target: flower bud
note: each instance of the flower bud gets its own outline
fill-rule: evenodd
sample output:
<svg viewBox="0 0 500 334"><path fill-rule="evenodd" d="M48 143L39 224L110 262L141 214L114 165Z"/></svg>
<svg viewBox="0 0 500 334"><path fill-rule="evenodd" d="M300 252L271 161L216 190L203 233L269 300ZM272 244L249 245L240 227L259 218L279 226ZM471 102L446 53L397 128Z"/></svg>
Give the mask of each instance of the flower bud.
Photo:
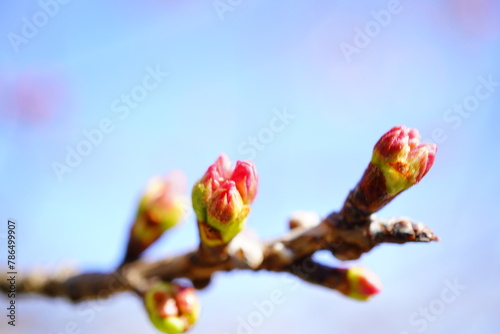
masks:
<svg viewBox="0 0 500 334"><path fill-rule="evenodd" d="M248 161L237 161L235 169L231 178L235 183L238 190L245 204L249 204L253 202L257 193L258 181L258 176L255 167L253 163Z"/></svg>
<svg viewBox="0 0 500 334"><path fill-rule="evenodd" d="M148 184L144 195L141 199L139 209L139 214L144 214L155 224L160 225L165 230L170 228L177 224L181 219L186 210L186 198L185 194L186 188L186 180L183 172L176 170L164 177L154 177Z"/></svg>
<svg viewBox="0 0 500 334"><path fill-rule="evenodd" d="M145 305L150 319L154 326L162 332L172 334L179 333L183 333L190 329L196 322L199 317L200 311L200 304L197 297L194 288L186 283L180 281L171 283L163 282L158 282L147 291L144 297Z"/></svg>
<svg viewBox="0 0 500 334"><path fill-rule="evenodd" d="M250 161L237 161L235 169L233 171L229 159L225 154L221 154L215 163L210 166L202 178L194 185L192 193L192 203L198 219L198 224L202 241L206 245L212 247L226 244L243 229L246 218L250 210L250 205L255 198L257 193L258 183L258 176L254 164Z"/></svg>
<svg viewBox="0 0 500 334"><path fill-rule="evenodd" d="M131 229L126 257L127 261L135 259L167 230L174 226L182 220L187 208L187 198L185 195L186 182L184 174L180 171L174 171L164 177L154 177L148 183L144 194L141 199L134 224Z"/></svg>
<svg viewBox="0 0 500 334"><path fill-rule="evenodd" d="M244 204L240 194L237 189L234 181L225 181L216 191L211 198L208 208L207 221L208 225L219 231L221 235L223 242L227 243L231 240L243 229L245 220L250 210L249 205Z"/></svg>
<svg viewBox="0 0 500 334"><path fill-rule="evenodd" d="M206 214L207 204L212 194L220 185L223 181L231 176L231 163L226 154L222 153L218 158L216 162L209 166L203 177L194 185L192 193L192 205L199 221L206 221Z"/></svg>
<svg viewBox="0 0 500 334"><path fill-rule="evenodd" d="M405 126L396 126L382 136L375 146L374 149L371 163L380 169L385 179L386 190L389 196L394 196L419 182L430 169L435 159L435 155L437 151L437 145L428 143L420 144L420 133L415 129L411 129Z"/></svg>
<svg viewBox="0 0 500 334"><path fill-rule="evenodd" d="M213 165L220 176L221 178L225 179L229 179L233 173L232 168L231 162L229 158L225 153L221 153L217 160L216 161Z"/></svg>
<svg viewBox="0 0 500 334"><path fill-rule="evenodd" d="M349 297L355 299L364 301L368 299L374 295L379 293L382 289L382 285L378 276L373 272L365 268L361 267L354 267L347 270L346 278L348 287L344 294Z"/></svg>
<svg viewBox="0 0 500 334"><path fill-rule="evenodd" d="M403 191L418 183L433 165L437 149L437 145L426 143L420 144L420 135L416 129L411 129L405 126L396 126L383 135L374 147L372 158L361 179L354 190L350 192L341 211L342 216L348 221L365 221L368 216L382 208Z"/></svg>

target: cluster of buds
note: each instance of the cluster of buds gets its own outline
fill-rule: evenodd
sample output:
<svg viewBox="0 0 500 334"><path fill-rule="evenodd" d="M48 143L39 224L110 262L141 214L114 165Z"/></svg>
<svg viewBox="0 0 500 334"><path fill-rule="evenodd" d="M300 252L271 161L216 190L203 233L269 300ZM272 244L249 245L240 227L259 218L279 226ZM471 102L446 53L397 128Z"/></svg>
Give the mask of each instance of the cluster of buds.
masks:
<svg viewBox="0 0 500 334"><path fill-rule="evenodd" d="M208 169L204 175L194 186L192 192L192 204L197 217L202 243L209 247L219 246L228 244L243 228L247 217L250 211L250 205L256 197L258 185L258 174L252 161L237 161L233 170L229 159L225 154L221 154L217 160Z"/></svg>
<svg viewBox="0 0 500 334"><path fill-rule="evenodd" d="M186 179L184 174L180 171L174 171L164 177L154 177L148 183L145 192L141 199L135 220L130 233L125 262L129 262L134 260L166 231L180 222L187 210L188 199L186 195Z"/></svg>
<svg viewBox="0 0 500 334"><path fill-rule="evenodd" d="M341 292L345 295L351 298L358 300L366 301L371 297L377 294L381 291L382 287L381 281L377 275L373 272L363 267L354 267L346 270L345 276L346 280L345 288Z"/></svg>
<svg viewBox="0 0 500 334"><path fill-rule="evenodd" d="M420 143L420 135L418 130L409 128L405 126L396 126L383 135L375 145L371 161L358 185L349 196L344 209L350 206L362 211L366 214L371 214L381 209L401 192L416 184L423 178L433 165L437 149L436 144Z"/></svg>
<svg viewBox="0 0 500 334"><path fill-rule="evenodd" d="M183 333L189 330L196 322L199 317L200 311L200 304L194 288L186 282L182 281L177 281L171 283L163 282L159 282L149 288L144 297L145 306L150 319L153 324L159 331L170 334Z"/></svg>

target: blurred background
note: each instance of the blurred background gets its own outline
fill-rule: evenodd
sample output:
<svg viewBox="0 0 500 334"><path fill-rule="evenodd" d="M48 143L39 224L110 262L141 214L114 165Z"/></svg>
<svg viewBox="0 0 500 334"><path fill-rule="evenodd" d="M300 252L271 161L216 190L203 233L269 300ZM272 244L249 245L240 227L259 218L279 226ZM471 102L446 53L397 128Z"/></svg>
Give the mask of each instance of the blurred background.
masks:
<svg viewBox="0 0 500 334"><path fill-rule="evenodd" d="M407 191L380 212L380 216L409 216L430 226L443 241L429 244L382 245L357 261L381 275L385 291L364 304L282 274L239 272L218 274L210 287L200 293L204 314L191 333L346 333L499 333L500 289L497 282L500 271L500 220L492 210L499 204L500 46L500 3L494 0L386 1L338 1L190 0L20 1L0 4L0 218L17 220L19 273L40 267L50 271L69 263L83 270L111 270L120 260L139 196L150 176L182 168L192 185L222 151L234 160L254 159L260 174L260 190L247 224L266 240L285 232L287 218L293 210L316 210L321 216L339 208L348 192L358 181L370 158L373 145L383 133L398 123L419 129L424 140L438 143L439 150L434 167L419 185ZM2 333L157 333L146 317L140 300L128 293L102 301L73 305L66 301L31 296L19 298L17 327L8 326L4 313L8 300L0 295ZM193 216L146 252L150 261L191 249L198 244ZM278 288L286 300L256 324L257 306ZM6 223L2 223L0 263L4 272ZM333 265L340 262L323 253L321 260Z"/></svg>

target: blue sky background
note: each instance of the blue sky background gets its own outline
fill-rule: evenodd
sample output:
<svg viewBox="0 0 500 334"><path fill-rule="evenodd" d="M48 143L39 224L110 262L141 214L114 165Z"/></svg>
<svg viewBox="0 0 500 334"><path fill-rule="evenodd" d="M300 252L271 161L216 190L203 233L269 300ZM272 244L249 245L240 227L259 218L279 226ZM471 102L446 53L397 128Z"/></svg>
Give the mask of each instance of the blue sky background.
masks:
<svg viewBox="0 0 500 334"><path fill-rule="evenodd" d="M500 220L495 210L499 202L499 83L465 117L449 111L456 104L470 102L485 79L500 83L500 5L494 0L401 1L385 27L375 22L373 13L390 8L387 1L233 1L234 6L220 17L211 0L160 1L150 0L70 1L60 6L25 43L13 48L12 33L21 36L26 20L43 19L39 1L3 2L0 7L0 219L14 218L18 223L18 249L21 274L39 265L50 271L68 261L85 270L109 270L119 262L139 195L150 176L182 168L192 185L221 151L235 160L251 158L241 147L252 137L264 136L276 112L285 110L294 116L254 157L261 178L260 191L247 224L264 238L272 238L285 232L287 216L294 210L316 210L321 216L339 208L350 189L356 184L370 158L373 145L383 133L398 123L419 129L425 139L440 138L436 164L420 184L406 192L379 213L383 216L406 215L430 225L442 240L439 244L382 245L358 261L381 275L385 290L366 304L349 300L337 293L277 274L238 272L218 275L211 286L200 294L204 310L199 323L191 333L322 333L499 333ZM32 297L20 299L18 326L14 329L1 320L0 331L10 333L70 333L74 323L76 333L155 333L138 299L126 293L99 303L86 303L74 306L65 301ZM74 169L59 180L53 168L54 162L65 163L68 147L75 149L85 138L83 133L97 128L103 119L109 119L113 129ZM113 110L113 103L142 83L150 67L170 74L122 120ZM195 225L191 219L150 249L146 255L150 260L189 249L198 244ZM254 303L269 299L275 288L283 292L286 300L258 325L242 332L239 319L246 321L258 310ZM355 46L357 30L367 27L374 27L368 44L347 58L341 50L342 42ZM450 304L441 302L443 289L452 281L464 287ZM435 310L427 320L421 313L424 308ZM324 261L339 264L325 254Z"/></svg>

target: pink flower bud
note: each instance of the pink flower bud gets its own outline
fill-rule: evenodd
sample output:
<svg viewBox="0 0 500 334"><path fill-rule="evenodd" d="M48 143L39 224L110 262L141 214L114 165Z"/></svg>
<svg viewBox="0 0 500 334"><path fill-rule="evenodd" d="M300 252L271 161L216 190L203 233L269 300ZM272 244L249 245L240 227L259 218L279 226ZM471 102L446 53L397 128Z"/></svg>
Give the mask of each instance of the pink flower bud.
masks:
<svg viewBox="0 0 500 334"><path fill-rule="evenodd" d="M156 328L162 332L171 334L178 333L183 333L190 329L195 324L199 317L200 311L200 304L196 295L196 292L192 286L182 281L178 281L170 283L164 282L159 282L152 286L146 293L144 297L145 306L151 321Z"/></svg>
<svg viewBox="0 0 500 334"><path fill-rule="evenodd" d="M156 177L149 181L144 195L141 200L139 209L140 213L147 215L151 223L161 225L165 231L179 222L186 210L186 178L182 171L176 170L163 177Z"/></svg>
<svg viewBox="0 0 500 334"><path fill-rule="evenodd" d="M159 291L154 293L153 297L157 313L162 317L178 316L179 312L178 307L177 309L176 301L165 292L163 291Z"/></svg>
<svg viewBox="0 0 500 334"><path fill-rule="evenodd" d="M208 206L207 217L207 224L220 232L223 241L227 243L242 230L245 219L250 209L249 206L244 203L234 181L229 180L224 182L216 191L211 198Z"/></svg>
<svg viewBox="0 0 500 334"><path fill-rule="evenodd" d="M189 313L193 312L197 302L197 298L195 289L193 287L184 285L177 285L177 289L178 290L174 291L176 304L181 312L185 313Z"/></svg>
<svg viewBox="0 0 500 334"><path fill-rule="evenodd" d="M192 204L197 216L202 242L210 246L214 246L228 243L243 228L246 217L250 210L249 204L255 199L257 193L258 183L258 175L254 164L250 161L237 161L235 169L233 170L229 159L225 154L221 154L217 160L209 167L203 177L194 185L192 193Z"/></svg>
<svg viewBox="0 0 500 334"><path fill-rule="evenodd" d="M346 221L359 221L365 219L371 214L378 211L395 198L398 194L416 184L423 178L433 165L437 149L436 144L420 143L420 135L418 131L404 126L396 126L383 135L374 147L372 158L361 179L353 190L349 194L340 213Z"/></svg>
<svg viewBox="0 0 500 334"><path fill-rule="evenodd" d="M245 204L251 204L255 198L257 193L258 183L258 177L255 166L251 161L237 161L235 169L231 178L236 184L236 186Z"/></svg>
<svg viewBox="0 0 500 334"><path fill-rule="evenodd" d="M437 149L437 145L428 143L420 144L420 133L415 129L411 129L405 126L396 126L383 135L374 147L372 162L384 175L387 192L390 196L394 196L406 189L419 182L430 169L434 162Z"/></svg>
<svg viewBox="0 0 500 334"><path fill-rule="evenodd" d="M234 218L238 217L241 210L244 204L234 182L235 181L225 181L216 191L211 198L208 207L208 217L213 219L222 224L229 224Z"/></svg>
<svg viewBox="0 0 500 334"><path fill-rule="evenodd" d="M378 276L373 272L365 268L361 267L355 267L347 270L346 278L348 283L348 288L344 295L352 298L360 300L366 300L374 295L379 293L382 289L382 285L380 280Z"/></svg>
<svg viewBox="0 0 500 334"><path fill-rule="evenodd" d="M164 177L156 176L149 181L140 202L136 218L130 232L129 241L124 261L127 262L137 259L143 251L147 248L163 234L167 230L171 228L180 222L187 210L188 204L188 200L185 194L186 186L186 180L184 174L180 171L174 171Z"/></svg>
<svg viewBox="0 0 500 334"><path fill-rule="evenodd" d="M229 158L225 153L221 153L217 160L216 161L213 165L216 169L221 178L225 179L229 179L231 177L232 173L232 167L231 162Z"/></svg>
<svg viewBox="0 0 500 334"><path fill-rule="evenodd" d="M206 172L202 179L202 181L204 185L209 191L208 195L212 195L210 194L217 189L220 185L220 183L224 181L224 179L219 172L216 165L211 165Z"/></svg>
<svg viewBox="0 0 500 334"><path fill-rule="evenodd" d="M425 176L432 166L435 160L435 156L437 151L437 147L435 144L425 143L419 145L412 150L409 155L408 158L410 168L414 168L415 172L413 173L414 177L413 182L417 183Z"/></svg>
<svg viewBox="0 0 500 334"><path fill-rule="evenodd" d="M389 160L396 160L400 156L406 154L413 148L418 145L420 139L420 135L418 130L406 127L407 126L395 126L390 130L383 135L375 145L375 149L385 158Z"/></svg>

